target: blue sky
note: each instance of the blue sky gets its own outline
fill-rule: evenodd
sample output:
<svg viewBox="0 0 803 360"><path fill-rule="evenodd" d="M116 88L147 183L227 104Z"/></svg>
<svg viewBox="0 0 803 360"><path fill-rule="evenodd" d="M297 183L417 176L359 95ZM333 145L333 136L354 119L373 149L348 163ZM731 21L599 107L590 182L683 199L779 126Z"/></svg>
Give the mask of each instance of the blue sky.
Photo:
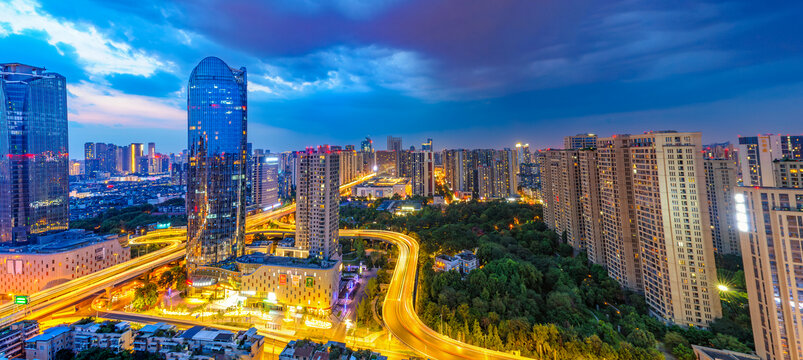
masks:
<svg viewBox="0 0 803 360"><path fill-rule="evenodd" d="M736 136L767 132L803 134L803 23L803 3L794 1L464 0L181 0L166 1L80 0L64 1L0 0L0 61L30 63L63 74L68 78L71 151L79 158L84 141L123 143L155 141L161 152L178 151L186 147L186 81L192 69L204 56L216 55L234 67L247 67L249 84L249 140L257 147L279 152L320 144L356 144L370 134L379 150L384 148L386 135L403 136L405 148L432 136L436 147L503 148L520 141L537 148L561 146L563 136L587 131L605 135L667 129L702 131L705 142L734 141Z"/></svg>

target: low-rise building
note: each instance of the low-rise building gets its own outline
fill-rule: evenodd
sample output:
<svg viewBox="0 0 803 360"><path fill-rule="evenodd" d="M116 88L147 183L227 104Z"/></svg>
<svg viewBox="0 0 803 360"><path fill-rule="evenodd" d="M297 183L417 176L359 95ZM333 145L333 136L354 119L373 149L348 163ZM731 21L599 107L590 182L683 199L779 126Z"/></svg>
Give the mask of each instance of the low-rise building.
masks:
<svg viewBox="0 0 803 360"><path fill-rule="evenodd" d="M323 314L328 314L338 298L338 287L340 280L341 261L314 260L309 258L299 258L258 254L244 255L237 259L237 267L241 273L241 294L247 297L249 302L259 304L267 303L279 308L296 307L301 306L314 313Z"/></svg>
<svg viewBox="0 0 803 360"><path fill-rule="evenodd" d="M163 323L151 324L142 327L135 335L133 341L133 350L154 353L166 353L181 350L181 342L173 338L179 333L175 326Z"/></svg>
<svg viewBox="0 0 803 360"><path fill-rule="evenodd" d="M30 320L26 320L15 323L0 330L0 358L6 358L11 359L24 357L24 341L32 337L37 334L39 330L39 326L37 321Z"/></svg>
<svg viewBox="0 0 803 360"><path fill-rule="evenodd" d="M264 337L257 334L256 328L235 332L201 326L196 326L182 332L177 330L175 326L159 323L145 326L138 331L132 330L128 323L109 321L100 323L81 321L69 326L60 326L48 329L42 334L25 341L26 356L28 360L53 360L59 350L68 349L76 353L92 348L107 348L115 351L130 350L161 354L168 360L261 360L264 346Z"/></svg>
<svg viewBox="0 0 803 360"><path fill-rule="evenodd" d="M465 250L453 256L442 254L435 256L435 262L433 268L436 271L449 271L453 269L465 274L479 267L479 261L475 254L469 250Z"/></svg>
<svg viewBox="0 0 803 360"><path fill-rule="evenodd" d="M46 329L43 333L25 341L25 355L27 360L50 360L55 359L56 354L59 350L66 349L72 349L73 344L72 337L72 330L70 326L58 326Z"/></svg>
<svg viewBox="0 0 803 360"><path fill-rule="evenodd" d="M463 273L467 273L479 267L479 261L476 255L472 252L468 250L465 250L455 256L460 259L460 263L461 269Z"/></svg>
<svg viewBox="0 0 803 360"><path fill-rule="evenodd" d="M695 356L697 360L760 360L759 356L727 350L722 350L705 347L696 345L692 345Z"/></svg>
<svg viewBox="0 0 803 360"><path fill-rule="evenodd" d="M316 343L308 340L291 340L283 350L279 356L279 360L338 360L342 359L355 360L387 360L387 357L375 352L368 350L354 350L349 348L343 343L330 341L325 344Z"/></svg>
<svg viewBox="0 0 803 360"><path fill-rule="evenodd" d="M73 330L73 349L76 353L94 347L109 349L116 351L125 350L129 350L133 348L133 334L129 323L125 322L111 321L106 321L99 323L95 322L77 323L72 326Z"/></svg>
<svg viewBox="0 0 803 360"><path fill-rule="evenodd" d="M236 332L200 326L195 326L172 338L185 350L170 352L163 352L168 360L203 359L226 360L261 360L264 349L264 336L258 335L256 328Z"/></svg>
<svg viewBox="0 0 803 360"><path fill-rule="evenodd" d="M374 178L354 187L354 195L360 197L385 198L389 198L397 195L404 198L411 194L411 188L409 180L404 178L396 178L384 177L380 178Z"/></svg>
<svg viewBox="0 0 803 360"><path fill-rule="evenodd" d="M461 262L459 258L443 254L439 254L435 258L434 270L439 271L449 271L455 269L459 270Z"/></svg>
<svg viewBox="0 0 803 360"><path fill-rule="evenodd" d="M32 294L82 276L87 275L123 262L130 260L130 251L127 245L127 238L114 235L102 236L78 228L40 237L37 244L21 246L0 246L0 287L4 293L21 294Z"/></svg>

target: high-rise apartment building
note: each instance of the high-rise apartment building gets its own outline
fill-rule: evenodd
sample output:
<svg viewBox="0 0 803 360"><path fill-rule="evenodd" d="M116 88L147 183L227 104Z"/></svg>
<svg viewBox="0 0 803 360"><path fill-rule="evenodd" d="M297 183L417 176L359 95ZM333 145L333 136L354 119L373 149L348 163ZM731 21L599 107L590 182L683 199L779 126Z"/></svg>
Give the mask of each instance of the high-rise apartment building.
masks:
<svg viewBox="0 0 803 360"><path fill-rule="evenodd" d="M188 83L188 147L189 171L187 191L188 238L187 243L187 262L190 270L244 254L244 244L246 201L246 179L247 85L245 68L233 69L217 57L206 57L193 70Z"/></svg>
<svg viewBox="0 0 803 360"><path fill-rule="evenodd" d="M774 160L772 163L774 182L777 187L792 188L799 188L803 187L803 160L799 159L783 159L779 160Z"/></svg>
<svg viewBox="0 0 803 360"><path fill-rule="evenodd" d="M611 137L598 139L597 146L597 163L599 175L599 197L601 224L601 232L605 264L610 276L618 281L623 287L638 292L642 292L641 258L636 228L632 170L628 135L615 135Z"/></svg>
<svg viewBox="0 0 803 360"><path fill-rule="evenodd" d="M0 243L27 242L34 236L56 230L67 230L69 218L69 175L66 79L61 74L47 72L42 68L15 63L0 64Z"/></svg>
<svg viewBox="0 0 803 360"><path fill-rule="evenodd" d="M710 225L702 157L700 133L668 132L651 132L641 135L630 135L628 143L631 158L636 227L641 254L643 286L646 301L652 314L672 323L704 327L721 315L721 306L719 301L713 243L711 239Z"/></svg>
<svg viewBox="0 0 803 360"><path fill-rule="evenodd" d="M339 204L340 200L339 185L340 153L331 151L328 147L320 147L316 150L311 148L303 152L298 152L298 185L296 191L296 246L309 251L310 256L316 257L327 260L339 258L338 249Z"/></svg>
<svg viewBox="0 0 803 360"><path fill-rule="evenodd" d="M387 139L387 150L389 151L393 151L398 152L402 150L402 139L403 138L399 137L388 136Z"/></svg>
<svg viewBox="0 0 803 360"><path fill-rule="evenodd" d="M340 150L340 161L339 159L340 166L339 174L340 180L340 184L346 184L357 179L361 174L362 164L357 152L353 150Z"/></svg>
<svg viewBox="0 0 803 360"><path fill-rule="evenodd" d="M583 248L583 241L582 206L580 202L581 189L580 184L580 176L579 155L577 150L547 150L545 154L545 167L540 170L543 179L544 211L544 219L548 227L564 237L572 247L579 250Z"/></svg>
<svg viewBox="0 0 803 360"><path fill-rule="evenodd" d="M756 353L763 360L803 360L803 340L800 329L803 324L803 314L800 310L803 304L803 227L803 189L755 187L740 187L736 189L735 201L737 224L739 229L750 313Z"/></svg>
<svg viewBox="0 0 803 360"><path fill-rule="evenodd" d="M597 152L591 148L578 151L580 198L582 230L582 247L586 250L588 259L593 263L605 266L606 260L602 236L602 219L600 215L600 194L598 161Z"/></svg>
<svg viewBox="0 0 803 360"><path fill-rule="evenodd" d="M253 163L252 168L252 198L255 205L263 209L267 209L275 207L281 204L279 197L279 186L278 182L279 170L279 156L275 154L265 153L256 149L252 159Z"/></svg>
<svg viewBox="0 0 803 360"><path fill-rule="evenodd" d="M397 169L399 177L405 177L410 179L411 189L413 195L428 196L433 196L435 192L434 169L433 151L402 151L397 153L399 165Z"/></svg>
<svg viewBox="0 0 803 360"><path fill-rule="evenodd" d="M774 177L772 171L772 161L780 159L803 159L803 136L797 136L773 134L744 137L739 137L739 160L741 168L742 178L742 182L744 186L758 186L771 187L776 186Z"/></svg>
<svg viewBox="0 0 803 360"><path fill-rule="evenodd" d="M578 134L574 136L568 136L564 137L564 149L572 149L597 148L597 135L588 133L590 134Z"/></svg>
<svg viewBox="0 0 803 360"><path fill-rule="evenodd" d="M735 222L735 212L733 196L737 185L737 165L735 159L704 159L705 184L707 196L709 216L711 222L710 229L715 250L719 254L740 254L739 238Z"/></svg>

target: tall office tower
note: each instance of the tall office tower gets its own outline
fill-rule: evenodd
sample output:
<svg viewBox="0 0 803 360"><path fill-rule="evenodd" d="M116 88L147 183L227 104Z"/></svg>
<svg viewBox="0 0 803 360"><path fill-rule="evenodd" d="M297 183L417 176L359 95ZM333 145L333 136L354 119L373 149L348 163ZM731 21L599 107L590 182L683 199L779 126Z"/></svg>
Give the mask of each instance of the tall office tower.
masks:
<svg viewBox="0 0 803 360"><path fill-rule="evenodd" d="M579 250L583 249L583 238L582 209L580 198L581 193L580 184L580 169L578 159L579 155L577 150L549 150L545 152L546 161L545 168L541 169L543 183L542 183L545 200L544 218L548 227L563 237L565 233L566 240L573 248Z"/></svg>
<svg viewBox="0 0 803 360"><path fill-rule="evenodd" d="M148 150L147 154L148 158L154 158L156 155L156 147L155 143L151 142L149 143L148 144Z"/></svg>
<svg viewBox="0 0 803 360"><path fill-rule="evenodd" d="M68 229L69 217L69 175L66 78L56 73L47 73L45 69L16 63L0 64L0 242L27 242L34 236L51 231Z"/></svg>
<svg viewBox="0 0 803 360"><path fill-rule="evenodd" d="M115 167L115 173L120 174L124 173L127 167L125 162L127 147L123 146L117 146L114 153L115 163L114 161Z"/></svg>
<svg viewBox="0 0 803 360"><path fill-rule="evenodd" d="M141 169L140 160L143 156L144 151L144 147L142 143L131 143L129 146L128 157L126 160L128 163L128 171L131 173L140 173Z"/></svg>
<svg viewBox="0 0 803 360"><path fill-rule="evenodd" d="M803 189L754 187L738 187L735 194L737 225L740 235L750 313L756 353L762 360L803 360L803 339L799 328L803 322L803 314L800 310L803 305L803 262L803 211Z"/></svg>
<svg viewBox="0 0 803 360"><path fill-rule="evenodd" d="M434 151L433 146L433 139L431 138L427 138L426 142L422 143L421 148L421 150L426 151Z"/></svg>
<svg viewBox="0 0 803 360"><path fill-rule="evenodd" d="M734 159L703 159L709 216L711 223L710 229L714 246L714 251L719 254L740 254L739 239L735 222L734 192L737 185L737 167Z"/></svg>
<svg viewBox="0 0 803 360"><path fill-rule="evenodd" d="M85 171L84 174L88 176L93 176L96 172L100 171L100 160L97 151L95 143L88 142L84 146L84 156L85 154L84 167Z"/></svg>
<svg viewBox="0 0 803 360"><path fill-rule="evenodd" d="M588 133L589 134L578 134L574 136L568 136L564 137L564 149L574 149L593 148L597 148L597 135Z"/></svg>
<svg viewBox="0 0 803 360"><path fill-rule="evenodd" d="M624 287L633 291L642 292L641 260L635 218L635 213L631 159L628 145L629 141L629 135L616 135L608 138L600 138L597 143L597 164L599 171L600 201L602 241L604 250L605 263L610 276L617 280Z"/></svg>
<svg viewBox="0 0 803 360"><path fill-rule="evenodd" d="M758 136L744 137L739 137L739 159L742 175L742 181L744 186L760 186L771 187L776 186L772 172L771 162L775 160L784 159L803 159L803 136L796 136L772 134L767 134Z"/></svg>
<svg viewBox="0 0 803 360"><path fill-rule="evenodd" d="M84 150L85 160L94 159L96 156L95 148L95 144L90 142L86 142L84 146Z"/></svg>
<svg viewBox="0 0 803 360"><path fill-rule="evenodd" d="M413 195L428 196L433 196L435 191L433 153L430 151L402 151L396 153L399 157L399 177L405 177L410 179L411 191Z"/></svg>
<svg viewBox="0 0 803 360"><path fill-rule="evenodd" d="M186 205L188 217L187 263L190 272L199 266L214 264L232 257L244 254L246 179L247 85L245 68L235 69L230 67L219 58L207 56L193 69L188 82L188 149L189 168Z"/></svg>
<svg viewBox="0 0 803 360"><path fill-rule="evenodd" d="M363 175L371 173L377 171L376 160L374 151L367 152L361 151L357 153L359 169L360 174Z"/></svg>
<svg viewBox="0 0 803 360"><path fill-rule="evenodd" d="M715 319L721 316L721 307L716 285L717 280L713 245L711 234L702 157L700 133L665 131L630 136L628 144L631 158L635 213L641 255L643 285L646 301L652 314L672 323L705 327Z"/></svg>
<svg viewBox="0 0 803 360"><path fill-rule="evenodd" d="M387 150L390 151L394 151L398 152L402 150L402 139L403 138L399 137L388 136L387 139Z"/></svg>
<svg viewBox="0 0 803 360"><path fill-rule="evenodd" d="M332 151L327 147L319 147L317 150L310 148L303 152L298 152L298 185L296 191L296 246L309 250L310 256L328 260L338 258L338 248L339 204L340 200L339 185L340 154Z"/></svg>
<svg viewBox="0 0 803 360"><path fill-rule="evenodd" d="M580 197L582 228L583 226L582 236L583 248L586 250L588 259L593 263L605 266L605 258L604 247L602 237L602 219L600 215L600 198L599 175L597 156L597 152L592 149L586 149L578 151Z"/></svg>
<svg viewBox="0 0 803 360"><path fill-rule="evenodd" d="M271 208L280 205L279 194L278 176L279 172L279 156L274 154L266 154L256 149L252 158L253 163L252 182L252 197L254 204L260 208L265 209Z"/></svg>
<svg viewBox="0 0 803 360"><path fill-rule="evenodd" d="M792 188L799 188L803 187L803 160L796 160L785 159L781 160L776 160L772 162L774 181L777 187Z"/></svg>
<svg viewBox="0 0 803 360"><path fill-rule="evenodd" d="M370 137L366 137L363 141L361 141L360 147L362 152L372 152L374 151L373 146L373 142L371 138Z"/></svg>

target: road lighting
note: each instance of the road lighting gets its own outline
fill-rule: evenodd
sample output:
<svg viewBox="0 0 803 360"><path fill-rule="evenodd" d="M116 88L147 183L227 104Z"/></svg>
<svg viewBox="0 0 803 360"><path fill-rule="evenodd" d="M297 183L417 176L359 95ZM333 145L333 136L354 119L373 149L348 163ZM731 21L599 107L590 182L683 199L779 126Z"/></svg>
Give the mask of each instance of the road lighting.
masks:
<svg viewBox="0 0 803 360"><path fill-rule="evenodd" d="M719 284L718 286L717 284L717 289L721 292L729 292L730 290L727 286L723 284Z"/></svg>

